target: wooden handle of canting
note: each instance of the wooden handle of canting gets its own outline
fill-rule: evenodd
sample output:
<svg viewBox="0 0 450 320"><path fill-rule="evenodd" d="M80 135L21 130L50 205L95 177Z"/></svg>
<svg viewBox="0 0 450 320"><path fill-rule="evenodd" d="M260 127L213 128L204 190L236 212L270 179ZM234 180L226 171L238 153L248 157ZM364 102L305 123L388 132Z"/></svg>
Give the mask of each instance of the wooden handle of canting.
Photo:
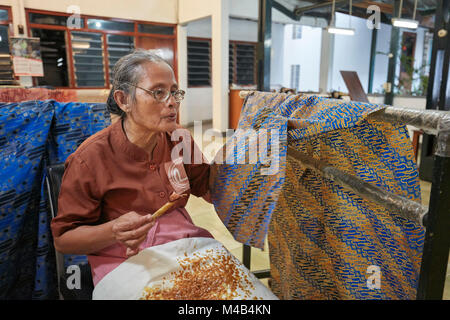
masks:
<svg viewBox="0 0 450 320"><path fill-rule="evenodd" d="M175 201L173 202L168 202L165 204L160 208L152 215L154 219L155 219L161 216L168 211L175 205Z"/></svg>

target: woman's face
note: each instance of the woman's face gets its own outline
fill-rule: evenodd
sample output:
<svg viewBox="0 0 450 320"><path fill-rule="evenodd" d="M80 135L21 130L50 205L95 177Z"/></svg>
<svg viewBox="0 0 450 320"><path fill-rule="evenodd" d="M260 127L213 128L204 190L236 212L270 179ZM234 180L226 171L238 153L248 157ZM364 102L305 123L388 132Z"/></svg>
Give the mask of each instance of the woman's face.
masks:
<svg viewBox="0 0 450 320"><path fill-rule="evenodd" d="M155 99L153 95L141 89L136 87L135 102L131 102L130 112L127 113L128 120L132 120L140 129L144 130L162 132L170 132L176 129L177 125L176 121L180 103L176 102L175 98L171 94L166 102L160 102ZM172 92L178 89L178 87L172 68L165 63L159 62L150 62L142 65L142 75L140 80L136 85L144 89L151 90L165 89Z"/></svg>

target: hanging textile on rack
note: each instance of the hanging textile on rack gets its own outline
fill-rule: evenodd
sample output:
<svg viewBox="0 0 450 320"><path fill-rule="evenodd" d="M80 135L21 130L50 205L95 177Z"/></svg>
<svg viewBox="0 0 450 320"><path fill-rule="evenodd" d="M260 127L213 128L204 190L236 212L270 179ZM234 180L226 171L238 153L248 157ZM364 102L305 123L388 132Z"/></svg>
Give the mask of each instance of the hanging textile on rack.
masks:
<svg viewBox="0 0 450 320"><path fill-rule="evenodd" d="M287 123L284 118L275 113L275 109L283 100L285 95L274 95L255 96L245 103L245 107L238 125L238 129L217 154L212 165L211 192L216 212L237 241L259 248L263 248L268 229L269 221L284 181L287 145Z"/></svg>
<svg viewBox="0 0 450 320"><path fill-rule="evenodd" d="M268 227L268 238L273 292L281 299L414 299L416 294L424 235L424 231L421 226L398 215L371 201L362 198L331 180L293 160L289 155L279 159L283 172L277 175L279 183L272 190L272 194L261 193L251 194L253 203L263 202L269 210L265 213L250 207L236 211L234 205L224 206L220 200L224 197L213 192L213 199L217 212L237 240L243 239L243 234L252 234L253 229L264 230ZM385 123L366 117L371 113L384 107L379 105L328 99L315 96L305 97L292 95L285 97L271 93L255 93L247 97L243 109L239 127L251 124L252 115L258 114L258 110L272 109L265 121L267 125L273 121L279 125L288 121L298 129L288 130L287 140L279 140L297 150L386 190L414 201L420 202L420 189L417 168L406 126ZM229 204L240 203L252 190L246 190L241 184L224 184L222 180L215 178L216 190L226 190ZM252 165L246 165L245 170L237 165L227 167L227 173L245 181L251 178ZM226 224L233 216L243 215L241 224L246 230ZM264 225L253 226L245 223L248 216ZM255 238L247 237L246 244L256 243ZM221 165L216 165L219 178ZM262 234L258 234L258 239L264 238ZM256 183L252 189L260 188Z"/></svg>

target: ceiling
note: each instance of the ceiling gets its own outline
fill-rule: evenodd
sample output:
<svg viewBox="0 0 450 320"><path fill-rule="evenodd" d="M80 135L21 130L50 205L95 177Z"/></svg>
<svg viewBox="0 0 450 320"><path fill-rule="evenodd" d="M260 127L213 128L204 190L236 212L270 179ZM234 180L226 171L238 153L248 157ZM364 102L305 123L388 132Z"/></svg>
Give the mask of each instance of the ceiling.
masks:
<svg viewBox="0 0 450 320"><path fill-rule="evenodd" d="M278 5L285 8L285 14L291 14L291 18L297 18L297 20L303 16L322 18L329 20L331 15L332 0L311 0L307 1L295 0L272 0L275 2L274 7ZM365 0L352 0L352 15L366 18L368 17L367 8L371 5L376 5L380 8L381 18L381 22L390 23L393 13L394 4L395 0L375 0L371 1ZM417 2L417 9L415 18L419 21L421 26L432 28L434 25L434 16L438 0L421 0ZM402 11L402 17L411 19L413 17L414 5L414 0L403 0ZM335 0L335 4L336 12L349 13L349 0Z"/></svg>

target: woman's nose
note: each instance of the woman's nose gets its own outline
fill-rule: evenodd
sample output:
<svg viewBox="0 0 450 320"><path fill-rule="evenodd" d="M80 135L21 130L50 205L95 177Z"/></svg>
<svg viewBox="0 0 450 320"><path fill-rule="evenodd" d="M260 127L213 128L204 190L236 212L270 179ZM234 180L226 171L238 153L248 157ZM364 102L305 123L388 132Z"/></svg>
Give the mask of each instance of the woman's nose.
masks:
<svg viewBox="0 0 450 320"><path fill-rule="evenodd" d="M179 104L176 100L174 96L175 95L170 94L166 102L167 106L170 108L175 108L179 106Z"/></svg>

